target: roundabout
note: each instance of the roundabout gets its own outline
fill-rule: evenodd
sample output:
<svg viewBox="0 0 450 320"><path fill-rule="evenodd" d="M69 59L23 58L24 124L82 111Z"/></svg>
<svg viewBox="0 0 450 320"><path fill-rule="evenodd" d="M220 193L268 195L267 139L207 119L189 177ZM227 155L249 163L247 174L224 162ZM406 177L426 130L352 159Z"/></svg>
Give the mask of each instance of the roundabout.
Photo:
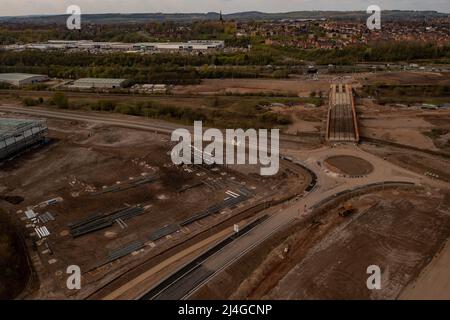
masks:
<svg viewBox="0 0 450 320"><path fill-rule="evenodd" d="M344 155L338 155L336 156L332 156L328 158L324 161L325 166L331 171L340 174L351 176L364 176L369 174L374 171L374 166L370 162L359 157Z"/></svg>

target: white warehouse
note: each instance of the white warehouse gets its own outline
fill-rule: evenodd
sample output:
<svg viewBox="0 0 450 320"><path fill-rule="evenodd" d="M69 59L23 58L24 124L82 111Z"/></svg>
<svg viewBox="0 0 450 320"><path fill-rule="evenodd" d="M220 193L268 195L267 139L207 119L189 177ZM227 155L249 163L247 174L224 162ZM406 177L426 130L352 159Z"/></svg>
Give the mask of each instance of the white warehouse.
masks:
<svg viewBox="0 0 450 320"><path fill-rule="evenodd" d="M82 78L75 81L74 82L70 87L76 89L91 89L95 88L108 89L117 89L125 87L128 81L128 80L124 79L104 78Z"/></svg>
<svg viewBox="0 0 450 320"><path fill-rule="evenodd" d="M11 51L32 49L37 50L89 50L122 51L130 51L134 50L149 51L202 51L223 49L225 46L225 42L221 40L193 40L185 42L154 42L134 43L112 42L95 42L91 40L79 40L75 41L57 40L50 40L45 43L32 43L21 45L10 45L0 46L0 48Z"/></svg>
<svg viewBox="0 0 450 320"><path fill-rule="evenodd" d="M138 43L134 44L133 49L142 50L167 50L171 51L190 50L197 50L202 51L216 49L223 49L225 45L224 41L216 40L218 41L212 40L194 40L196 41L180 42L162 42L158 43L154 42L146 43Z"/></svg>

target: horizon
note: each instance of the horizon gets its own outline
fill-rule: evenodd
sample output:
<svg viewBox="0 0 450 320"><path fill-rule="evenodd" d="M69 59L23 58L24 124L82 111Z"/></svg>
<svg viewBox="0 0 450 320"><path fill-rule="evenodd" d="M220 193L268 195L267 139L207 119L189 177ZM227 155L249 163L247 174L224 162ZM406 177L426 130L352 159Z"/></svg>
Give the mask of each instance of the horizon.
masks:
<svg viewBox="0 0 450 320"><path fill-rule="evenodd" d="M157 12L112 12L93 12L83 13L83 15L138 15L147 14L152 15L152 14L175 15L195 15L220 14L220 11L196 12L195 11L189 12L165 12L161 11ZM238 14L250 13L275 14L285 14L301 12L366 12L366 10L310 10L278 11L268 12L270 11L250 10L244 11L235 11L226 13L222 12L223 16ZM70 14L64 13L37 13L35 14L11 15L0 15L0 18L15 18L55 16L67 16ZM434 12L442 14L446 14L450 15L450 12L445 12L437 10L427 9L429 10L401 9L387 9L383 11L415 12Z"/></svg>
<svg viewBox="0 0 450 320"><path fill-rule="evenodd" d="M41 16L62 15L66 14L66 10L69 5L80 5L83 14L149 14L153 13L170 14L202 14L221 11L225 15L244 12L283 13L303 11L307 12L314 11L337 11L341 12L356 11L365 11L368 6L374 4L373 1L361 0L345 0L337 3L326 0L280 0L275 3L268 0L249 0L238 2L234 0L196 0L194 5L193 0L167 0L163 3L158 3L154 1L130 0L125 3L117 0L77 0L75 4L73 0L41 0L37 2L33 0L2 0L3 6L1 17ZM446 0L433 0L426 3L419 0L380 0L376 3L382 10L417 11L434 11L442 13L450 13L450 2Z"/></svg>

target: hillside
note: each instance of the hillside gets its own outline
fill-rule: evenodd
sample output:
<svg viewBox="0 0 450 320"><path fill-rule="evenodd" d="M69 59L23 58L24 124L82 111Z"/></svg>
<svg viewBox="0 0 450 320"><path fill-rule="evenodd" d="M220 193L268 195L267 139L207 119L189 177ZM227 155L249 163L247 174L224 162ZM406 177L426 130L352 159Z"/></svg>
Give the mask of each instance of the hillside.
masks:
<svg viewBox="0 0 450 320"><path fill-rule="evenodd" d="M219 13L213 12L207 13L143 13L121 14L117 13L99 14L83 14L83 23L105 24L130 23L142 23L155 21L160 22L164 21L185 22L212 20L219 20ZM367 13L363 11L300 11L280 13L267 13L254 11L223 14L223 20L249 21L296 19L325 19L348 20L361 20L367 18ZM429 18L445 17L449 17L449 14L432 11L406 11L393 10L389 11L383 11L383 17L384 21L401 20L425 20ZM7 17L0 17L0 23L35 24L65 24L68 15L48 15L44 16L29 16Z"/></svg>

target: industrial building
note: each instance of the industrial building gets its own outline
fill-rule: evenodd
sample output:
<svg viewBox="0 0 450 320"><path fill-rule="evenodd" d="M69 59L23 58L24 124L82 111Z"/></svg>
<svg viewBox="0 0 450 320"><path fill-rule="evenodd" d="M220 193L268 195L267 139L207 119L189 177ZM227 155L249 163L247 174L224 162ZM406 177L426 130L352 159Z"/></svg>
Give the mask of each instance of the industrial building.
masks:
<svg viewBox="0 0 450 320"><path fill-rule="evenodd" d="M122 88L126 86L129 81L125 79L103 78L82 78L75 81L69 88L78 89L92 89L96 88L103 89L115 89Z"/></svg>
<svg viewBox="0 0 450 320"><path fill-rule="evenodd" d="M8 83L15 86L22 86L24 85L33 84L46 81L49 79L46 75L29 74L21 73L4 73L0 74L0 82L3 82Z"/></svg>
<svg viewBox="0 0 450 320"><path fill-rule="evenodd" d="M134 92L145 93L168 93L166 92L170 89L169 88L166 84L137 84L131 87L131 88Z"/></svg>
<svg viewBox="0 0 450 320"><path fill-rule="evenodd" d="M218 49L223 49L225 46L225 42L220 40L195 40L184 42L157 42L135 43L111 42L96 42L89 40L70 41L66 40L50 40L46 43L33 43L21 45L16 45L18 44L1 46L2 49L11 51L32 50L80 50L84 51L88 50L107 51L202 51Z"/></svg>
<svg viewBox="0 0 450 320"><path fill-rule="evenodd" d="M40 120L19 119L5 118L0 118L0 160L4 160L29 147L45 141L45 138L48 132L48 129L46 121Z"/></svg>
<svg viewBox="0 0 450 320"><path fill-rule="evenodd" d="M203 51L207 50L220 49L224 48L224 41L217 40L205 40L203 41L174 42L147 43L138 43L134 44L133 49L137 50L141 50L148 51L146 50L155 51L185 51L194 50Z"/></svg>

